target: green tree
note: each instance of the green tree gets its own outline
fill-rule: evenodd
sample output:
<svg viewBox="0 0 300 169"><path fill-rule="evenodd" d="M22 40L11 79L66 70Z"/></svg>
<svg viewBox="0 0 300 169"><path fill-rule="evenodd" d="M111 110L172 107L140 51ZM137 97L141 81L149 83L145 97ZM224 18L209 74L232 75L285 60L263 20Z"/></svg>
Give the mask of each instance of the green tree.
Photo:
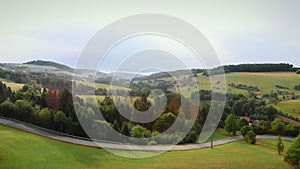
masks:
<svg viewBox="0 0 300 169"><path fill-rule="evenodd" d="M187 138L188 138L185 143L195 143L197 140L198 139L197 134L195 131L190 131Z"/></svg>
<svg viewBox="0 0 300 169"><path fill-rule="evenodd" d="M231 134L236 135L236 133L239 129L240 128L238 120L236 119L234 115L230 114L229 114L226 119L225 122L225 130L229 133L233 133Z"/></svg>
<svg viewBox="0 0 300 169"><path fill-rule="evenodd" d="M127 122L123 122L122 124L121 133L126 136L130 136L130 129Z"/></svg>
<svg viewBox="0 0 300 169"><path fill-rule="evenodd" d="M158 118L154 124L153 129L160 132L166 131L175 121L176 120L176 116L175 116L171 113L170 112L165 114L164 114Z"/></svg>
<svg viewBox="0 0 300 169"><path fill-rule="evenodd" d="M65 123L67 119L66 115L61 111L59 111L55 113L54 117L54 121L58 124L60 131L61 132L65 131L64 130L63 126Z"/></svg>
<svg viewBox="0 0 300 169"><path fill-rule="evenodd" d="M260 127L265 131L268 131L266 130L271 129L271 122L267 121L263 121L263 120L259 122L258 125Z"/></svg>
<svg viewBox="0 0 300 169"><path fill-rule="evenodd" d="M279 134L283 134L285 130L285 124L278 118L276 118L271 124L273 130L277 132Z"/></svg>
<svg viewBox="0 0 300 169"><path fill-rule="evenodd" d="M280 155L284 150L284 145L280 136L279 135L278 143L277 141L277 146L278 154Z"/></svg>
<svg viewBox="0 0 300 169"><path fill-rule="evenodd" d="M151 132L145 128L139 125L137 125L133 127L130 132L131 137L140 138L146 138L151 136Z"/></svg>
<svg viewBox="0 0 300 169"><path fill-rule="evenodd" d="M287 155L285 156L285 160L295 165L300 165L300 135L297 135L299 136L295 139L293 143L289 148L287 152Z"/></svg>
<svg viewBox="0 0 300 169"><path fill-rule="evenodd" d="M0 106L0 115L6 117L12 118L16 118L16 113L15 115L16 108L15 104L9 101L7 101L3 102Z"/></svg>
<svg viewBox="0 0 300 169"><path fill-rule="evenodd" d="M244 138L245 138L245 137L249 131L253 131L254 130L253 127L248 125L249 126L243 126L240 130L240 131Z"/></svg>
<svg viewBox="0 0 300 169"><path fill-rule="evenodd" d="M17 100L15 104L16 106L16 118L22 121L29 122L30 122L33 116L34 109L33 108L30 103L24 100Z"/></svg>
<svg viewBox="0 0 300 169"><path fill-rule="evenodd" d="M246 134L245 139L246 141L251 144L255 144L256 140L256 134L251 130Z"/></svg>
<svg viewBox="0 0 300 169"><path fill-rule="evenodd" d="M249 126L249 122L244 119L242 119L239 121L240 127Z"/></svg>
<svg viewBox="0 0 300 169"><path fill-rule="evenodd" d="M1 103L11 98L12 94L12 93L11 89L4 84L3 85L2 81L0 81L0 103Z"/></svg>
<svg viewBox="0 0 300 169"><path fill-rule="evenodd" d="M51 128L51 125L53 121L53 116L51 112L48 108L46 108L42 109L39 113L38 111L37 118L38 124L43 127L47 128Z"/></svg>
<svg viewBox="0 0 300 169"><path fill-rule="evenodd" d="M76 116L73 103L73 97L71 92L67 89L63 89L59 95L58 104L58 110L62 111L63 112L64 112L67 117L71 117L74 121L77 119Z"/></svg>
<svg viewBox="0 0 300 169"><path fill-rule="evenodd" d="M300 74L300 70L299 68L296 72L296 74Z"/></svg>

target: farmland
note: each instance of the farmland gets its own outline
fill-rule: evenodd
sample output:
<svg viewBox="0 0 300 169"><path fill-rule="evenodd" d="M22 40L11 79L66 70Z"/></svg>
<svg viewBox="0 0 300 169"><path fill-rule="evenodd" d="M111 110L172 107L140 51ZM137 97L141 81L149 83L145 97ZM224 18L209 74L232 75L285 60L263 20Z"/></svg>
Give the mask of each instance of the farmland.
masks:
<svg viewBox="0 0 300 169"><path fill-rule="evenodd" d="M15 91L20 89L26 84L23 84L11 82L2 81L5 85L9 87L13 90Z"/></svg>
<svg viewBox="0 0 300 169"><path fill-rule="evenodd" d="M300 118L300 100L288 100L280 102L274 106L279 110L285 113L294 117Z"/></svg>
<svg viewBox="0 0 300 169"><path fill-rule="evenodd" d="M294 93L297 95L300 95L300 91L294 90L294 86L300 84L300 75L298 75L293 72L287 72L257 73L253 73L244 72L240 73L231 73L225 74L226 78L226 84L219 84L227 87L227 93L231 93L247 95L249 94L247 90L230 87L229 84L241 84L245 85L258 87L259 92L255 92L261 95L266 93L275 92L278 90L283 91ZM212 90L211 84L217 84L217 79L221 77L220 75L215 75L212 77L216 80L210 81L210 77L202 76L202 74L198 74L198 77L196 77L200 90ZM276 85L284 86L290 89L284 89L286 90L276 88ZM187 92L188 88L184 87L181 88L182 92ZM183 80L187 78L186 76L182 76L178 79ZM214 89L218 92L223 92L223 89ZM164 80L171 81L171 78L161 78ZM282 95L281 96L282 99Z"/></svg>

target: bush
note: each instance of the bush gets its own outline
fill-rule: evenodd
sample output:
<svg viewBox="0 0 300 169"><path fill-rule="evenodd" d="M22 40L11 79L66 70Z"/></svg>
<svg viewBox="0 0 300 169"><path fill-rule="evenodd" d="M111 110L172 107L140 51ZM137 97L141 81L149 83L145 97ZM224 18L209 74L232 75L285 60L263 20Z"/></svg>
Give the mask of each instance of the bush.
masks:
<svg viewBox="0 0 300 169"><path fill-rule="evenodd" d="M256 140L256 134L251 130L246 134L245 139L246 141L251 144L255 144Z"/></svg>
<svg viewBox="0 0 300 169"><path fill-rule="evenodd" d="M137 125L133 127L130 132L131 137L140 138L146 138L151 136L151 135L150 131L143 127L139 125Z"/></svg>
<svg viewBox="0 0 300 169"><path fill-rule="evenodd" d="M300 160L300 135L298 135L298 136L288 150L286 157L285 155L285 160L295 165L299 165L296 167L299 168L300 162L299 164Z"/></svg>
<svg viewBox="0 0 300 169"><path fill-rule="evenodd" d="M15 115L15 113L16 107L14 103L7 101L3 102L0 106L0 115L6 117L12 118L16 118Z"/></svg>
<svg viewBox="0 0 300 169"><path fill-rule="evenodd" d="M33 116L34 109L33 108L29 102L22 100L17 100L15 104L16 106L16 113L17 119L22 121L29 122L30 122L30 121Z"/></svg>
<svg viewBox="0 0 300 169"><path fill-rule="evenodd" d="M157 142L152 140L153 141L148 142L147 146L148 145L157 145Z"/></svg>
<svg viewBox="0 0 300 169"><path fill-rule="evenodd" d="M197 134L195 131L191 131L191 133L190 131L187 137L187 140L185 140L185 143L195 143L197 140L198 139Z"/></svg>
<svg viewBox="0 0 300 169"><path fill-rule="evenodd" d="M284 134L285 128L285 124L278 118L276 118L271 124L273 130L277 132L279 134Z"/></svg>
<svg viewBox="0 0 300 169"><path fill-rule="evenodd" d="M280 136L277 143L277 148L279 156L284 150L284 145Z"/></svg>
<svg viewBox="0 0 300 169"><path fill-rule="evenodd" d="M244 138L245 138L245 137L249 131L253 131L253 127L252 127L248 125L249 126L245 126L240 129L240 131Z"/></svg>

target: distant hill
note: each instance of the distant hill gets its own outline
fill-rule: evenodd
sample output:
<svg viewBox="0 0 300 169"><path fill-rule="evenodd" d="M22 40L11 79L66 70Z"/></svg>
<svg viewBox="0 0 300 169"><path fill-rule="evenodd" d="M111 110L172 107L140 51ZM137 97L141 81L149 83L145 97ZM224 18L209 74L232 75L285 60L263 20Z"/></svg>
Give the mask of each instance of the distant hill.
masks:
<svg viewBox="0 0 300 169"><path fill-rule="evenodd" d="M243 72L278 72L283 71L292 72L296 71L296 68L293 68L293 65L285 63L273 64L275 63L268 63L264 64L247 64L231 65L227 65L211 69L204 72L204 75L208 75L208 71L210 74L210 75L214 75L224 73Z"/></svg>
<svg viewBox="0 0 300 169"><path fill-rule="evenodd" d="M73 73L71 72L74 72L74 69L65 65L60 64L55 62L48 61L36 60L37 61L32 61L24 63L23 64L37 65L40 66L49 66L57 68L63 70Z"/></svg>
<svg viewBox="0 0 300 169"><path fill-rule="evenodd" d="M161 72L150 74L152 75L136 78L137 79L141 80L154 79L167 78L173 76L179 76L188 75L192 73L192 74L196 74L204 72L203 71L203 69L193 69L189 70L179 70L167 72Z"/></svg>

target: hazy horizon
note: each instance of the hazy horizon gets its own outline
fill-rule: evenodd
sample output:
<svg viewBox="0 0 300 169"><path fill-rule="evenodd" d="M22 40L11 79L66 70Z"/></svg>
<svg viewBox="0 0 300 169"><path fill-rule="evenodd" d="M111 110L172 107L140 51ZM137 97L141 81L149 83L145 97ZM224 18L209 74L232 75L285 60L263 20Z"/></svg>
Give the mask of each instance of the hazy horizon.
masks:
<svg viewBox="0 0 300 169"><path fill-rule="evenodd" d="M200 1L191 1L187 3L184 1L179 1L175 3L168 1L161 2L157 1L146 2L132 1L123 2L109 1L93 1L93 3L87 3L84 1L77 1L73 3L55 1L40 3L36 3L32 1L21 2L7 1L1 3L0 12L1 23L0 42L0 46L1 62L8 63L21 63L34 60L47 60L57 62L74 68L77 59L81 51L90 38L99 30L112 22L127 16L142 13L161 13L170 15L185 20L199 29L210 42L216 51L220 59L222 65L249 63L289 63L300 68L299 52L300 54L300 35L298 31L300 27L300 23L298 19L300 2L295 0L285 1L260 1L259 0L246 2L236 1L221 1L218 3L211 3ZM119 51L120 55L112 59L107 63L108 67L113 66L116 60L120 60L123 56L119 56L128 51ZM188 61L188 67L195 68L200 67L183 54L182 58ZM137 45L133 41L129 46ZM161 41L154 41L155 44Z"/></svg>

